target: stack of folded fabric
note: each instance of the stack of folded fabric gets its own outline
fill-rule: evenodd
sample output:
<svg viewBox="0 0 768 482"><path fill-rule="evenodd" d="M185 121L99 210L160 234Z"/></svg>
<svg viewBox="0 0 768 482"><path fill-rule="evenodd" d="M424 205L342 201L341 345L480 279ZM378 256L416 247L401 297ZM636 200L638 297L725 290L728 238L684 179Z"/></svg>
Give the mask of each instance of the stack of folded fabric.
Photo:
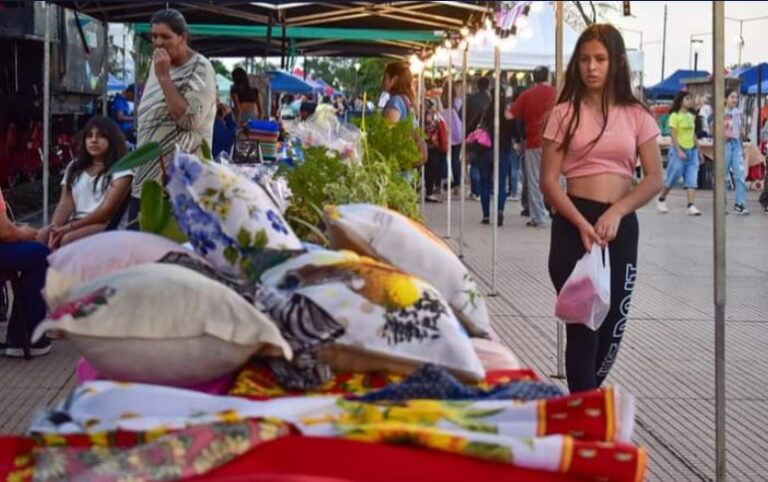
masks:
<svg viewBox="0 0 768 482"><path fill-rule="evenodd" d="M277 156L277 146L280 130L279 123L271 121L250 120L247 125L247 130L244 137L249 141L254 142L258 142L261 152L261 156L264 161L274 161Z"/></svg>

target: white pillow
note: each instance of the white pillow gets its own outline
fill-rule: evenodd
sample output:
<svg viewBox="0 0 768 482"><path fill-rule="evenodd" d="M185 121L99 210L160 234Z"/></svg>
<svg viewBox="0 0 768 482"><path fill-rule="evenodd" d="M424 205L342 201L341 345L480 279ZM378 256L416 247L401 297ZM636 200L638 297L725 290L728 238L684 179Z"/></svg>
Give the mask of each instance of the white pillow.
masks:
<svg viewBox="0 0 768 482"><path fill-rule="evenodd" d="M167 264L147 264L126 269L80 285L70 291L67 301L59 306L34 332L33 339L38 339L50 329L72 340L80 352L102 376L121 380L174 385L187 385L214 379L237 369L256 353L292 357L292 351L272 321L231 289L189 269Z"/></svg>
<svg viewBox="0 0 768 482"><path fill-rule="evenodd" d="M389 265L346 251L314 251L294 258L265 272L261 279L265 285L299 293L317 304L347 330L329 349L323 349L323 357L335 370L356 372L384 370L394 373L409 374L423 364L430 363L446 368L466 380L481 380L486 374L471 345L468 335L438 291L426 282Z"/></svg>
<svg viewBox="0 0 768 482"><path fill-rule="evenodd" d="M348 249L383 261L420 277L438 289L453 309L456 315L472 336L490 338L490 320L485 302L472 275L450 247L423 225L397 212L384 207L367 204L350 204L339 206L329 206L325 208L325 219L330 234L331 244L334 249Z"/></svg>
<svg viewBox="0 0 768 482"><path fill-rule="evenodd" d="M110 231L92 235L56 250L48 258L49 266L44 294L50 308L53 309L66 298L69 290L81 283L136 265L151 263L158 261L170 253L186 253L201 261L205 261L183 246L166 238L152 234L132 231Z"/></svg>

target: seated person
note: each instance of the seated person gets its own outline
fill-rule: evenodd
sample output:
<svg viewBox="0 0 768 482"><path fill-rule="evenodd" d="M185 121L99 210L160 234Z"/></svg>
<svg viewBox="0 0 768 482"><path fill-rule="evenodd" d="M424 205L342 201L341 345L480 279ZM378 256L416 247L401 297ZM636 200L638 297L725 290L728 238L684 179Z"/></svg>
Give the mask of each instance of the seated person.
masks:
<svg viewBox="0 0 768 482"><path fill-rule="evenodd" d="M34 241L38 234L37 230L26 226L18 226L11 222L6 213L6 205L0 190L0 276L11 279L14 292L14 300L5 343L0 349L0 353L10 357L23 357L24 347L29 345L32 332L46 315L46 306L41 294L45 281L46 271L48 266L47 257L50 251L45 245ZM31 356L47 355L51 348L51 342L45 337L29 347Z"/></svg>
<svg viewBox="0 0 768 482"><path fill-rule="evenodd" d="M126 141L117 124L107 117L95 116L86 124L79 141L79 156L67 166L62 182L62 191L60 200L53 215L52 223L40 230L38 240L53 250L89 235L104 231L107 225L123 204L130 191L132 176L131 171L125 171L109 175L107 171L126 153Z"/></svg>

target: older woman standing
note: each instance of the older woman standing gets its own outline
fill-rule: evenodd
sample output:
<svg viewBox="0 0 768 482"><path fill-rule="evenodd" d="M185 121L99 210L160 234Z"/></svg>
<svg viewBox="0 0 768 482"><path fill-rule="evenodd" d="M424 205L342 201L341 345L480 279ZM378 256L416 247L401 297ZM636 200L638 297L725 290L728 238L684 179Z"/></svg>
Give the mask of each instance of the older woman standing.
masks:
<svg viewBox="0 0 768 482"><path fill-rule="evenodd" d="M146 181L162 182L162 163L178 147L184 152L200 154L203 141L211 145L216 111L216 88L214 71L209 61L202 55L194 51L188 46L189 34L188 26L182 14L172 8L156 12L151 19L151 38L154 50L152 67L138 109L138 124L137 135L138 145L154 142L160 143L162 154L156 161L140 166L134 173L129 214L129 228L138 229L141 190Z"/></svg>

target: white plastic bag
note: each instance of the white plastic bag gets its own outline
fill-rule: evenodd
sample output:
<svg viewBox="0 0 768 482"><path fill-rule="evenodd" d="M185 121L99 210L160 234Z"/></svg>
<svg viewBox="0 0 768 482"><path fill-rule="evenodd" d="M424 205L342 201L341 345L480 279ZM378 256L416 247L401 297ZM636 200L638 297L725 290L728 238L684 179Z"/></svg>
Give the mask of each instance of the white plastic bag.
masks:
<svg viewBox="0 0 768 482"><path fill-rule="evenodd" d="M601 247L597 244L593 244L591 251L587 253L579 260L557 296L555 307L555 316L567 324L583 324L595 332L599 329L608 313L611 299L610 286L611 277L609 251L605 248L604 257Z"/></svg>

